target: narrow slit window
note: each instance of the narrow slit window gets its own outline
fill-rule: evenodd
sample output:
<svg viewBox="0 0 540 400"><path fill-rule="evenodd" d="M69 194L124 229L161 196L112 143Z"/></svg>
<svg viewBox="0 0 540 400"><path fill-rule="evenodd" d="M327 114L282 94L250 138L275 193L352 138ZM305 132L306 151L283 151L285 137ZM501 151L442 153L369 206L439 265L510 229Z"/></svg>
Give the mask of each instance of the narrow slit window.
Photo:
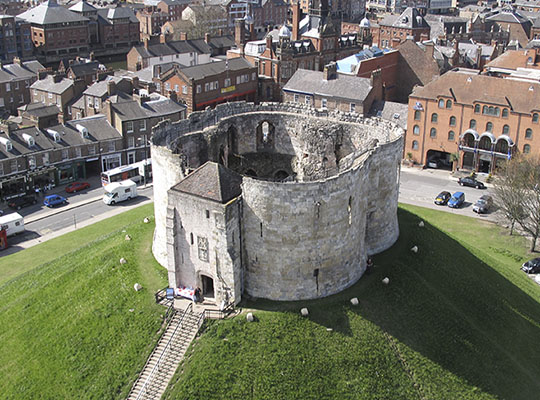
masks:
<svg viewBox="0 0 540 400"><path fill-rule="evenodd" d="M349 197L348 208L348 213L349 225L351 225L352 221L352 197Z"/></svg>
<svg viewBox="0 0 540 400"><path fill-rule="evenodd" d="M263 237L263 224L261 221L260 226L260 237Z"/></svg>
<svg viewBox="0 0 540 400"><path fill-rule="evenodd" d="M190 233L190 240L192 246L194 243L194 238L193 233Z"/></svg>

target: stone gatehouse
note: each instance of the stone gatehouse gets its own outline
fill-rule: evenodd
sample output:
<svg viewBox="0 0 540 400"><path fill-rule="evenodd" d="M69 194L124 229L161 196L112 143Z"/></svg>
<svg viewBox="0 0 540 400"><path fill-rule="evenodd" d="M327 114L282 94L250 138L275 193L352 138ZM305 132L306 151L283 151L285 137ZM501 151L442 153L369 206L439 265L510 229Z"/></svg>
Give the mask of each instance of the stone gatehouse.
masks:
<svg viewBox="0 0 540 400"><path fill-rule="evenodd" d="M164 121L154 129L152 149L156 227L153 249L156 259L168 269L169 286L200 286L208 297L214 296L217 302L239 302L243 294L276 300L312 299L337 293L356 282L364 274L367 257L390 247L398 238L397 208L400 164L403 148L403 131L396 124L376 118L366 119L350 113L322 113L306 105L269 103L258 105L241 102L218 105L215 109L191 114L189 118L172 124Z"/></svg>

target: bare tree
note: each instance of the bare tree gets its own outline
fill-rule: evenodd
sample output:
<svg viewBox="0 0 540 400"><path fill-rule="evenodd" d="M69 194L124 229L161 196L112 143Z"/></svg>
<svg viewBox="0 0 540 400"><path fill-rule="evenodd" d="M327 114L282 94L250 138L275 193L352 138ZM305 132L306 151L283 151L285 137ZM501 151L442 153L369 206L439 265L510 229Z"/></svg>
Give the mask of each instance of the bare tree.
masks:
<svg viewBox="0 0 540 400"><path fill-rule="evenodd" d="M532 240L530 251L535 251L537 238L540 236L540 159L536 156L529 156L527 157L518 155L504 165L500 170L495 180L494 188L495 194L495 201L511 224L511 229L510 234L512 234L516 222L521 230L530 236Z"/></svg>

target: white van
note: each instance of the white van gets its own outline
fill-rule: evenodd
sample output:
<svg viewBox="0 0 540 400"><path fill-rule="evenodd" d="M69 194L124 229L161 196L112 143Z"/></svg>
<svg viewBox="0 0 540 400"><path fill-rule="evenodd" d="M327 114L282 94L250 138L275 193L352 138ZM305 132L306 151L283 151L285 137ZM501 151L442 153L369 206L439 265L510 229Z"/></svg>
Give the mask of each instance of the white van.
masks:
<svg viewBox="0 0 540 400"><path fill-rule="evenodd" d="M124 181L111 183L104 187L105 191L103 198L103 202L108 205L113 205L119 202L127 200L133 198L137 197L137 186L135 182L131 180L126 180Z"/></svg>
<svg viewBox="0 0 540 400"><path fill-rule="evenodd" d="M23 217L18 213L13 213L0 217L0 228L5 229L7 236L11 236L24 231L25 230L24 225L24 221Z"/></svg>

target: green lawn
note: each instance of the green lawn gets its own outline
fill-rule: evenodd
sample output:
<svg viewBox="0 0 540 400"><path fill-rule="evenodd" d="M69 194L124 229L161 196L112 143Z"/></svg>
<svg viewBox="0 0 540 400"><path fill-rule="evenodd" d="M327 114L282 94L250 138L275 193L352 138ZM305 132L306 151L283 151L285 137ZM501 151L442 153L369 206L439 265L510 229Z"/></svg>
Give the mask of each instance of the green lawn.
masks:
<svg viewBox="0 0 540 400"><path fill-rule="evenodd" d="M152 205L139 208L12 255L0 258L0 311L0 399L97 399L124 398L157 339L162 322L163 308L155 304L153 295L156 290L166 285L165 270L158 266L151 253L151 245L154 223L143 224L143 217L153 215ZM143 290L135 293L133 286L137 282L143 285ZM127 258L127 264L119 265L120 257ZM131 241L124 240L127 233L132 237Z"/></svg>
<svg viewBox="0 0 540 400"><path fill-rule="evenodd" d="M520 264L529 257L523 238L510 237L502 230L478 219L405 205L399 211L401 235L395 247L375 257L375 271L341 294L317 301L281 303L266 301L249 302L243 305L254 310L257 323L246 323L244 315L228 320L211 323L192 347L190 355L175 377L166 394L167 399L525 399L540 398L540 288L519 270ZM310 309L309 319L301 318L298 311L304 305ZM360 298L360 306L354 307L347 301L354 296ZM390 277L390 286L381 285L381 278ZM414 244L419 246L418 255L409 251ZM427 222L424 228L417 227L421 218Z"/></svg>

